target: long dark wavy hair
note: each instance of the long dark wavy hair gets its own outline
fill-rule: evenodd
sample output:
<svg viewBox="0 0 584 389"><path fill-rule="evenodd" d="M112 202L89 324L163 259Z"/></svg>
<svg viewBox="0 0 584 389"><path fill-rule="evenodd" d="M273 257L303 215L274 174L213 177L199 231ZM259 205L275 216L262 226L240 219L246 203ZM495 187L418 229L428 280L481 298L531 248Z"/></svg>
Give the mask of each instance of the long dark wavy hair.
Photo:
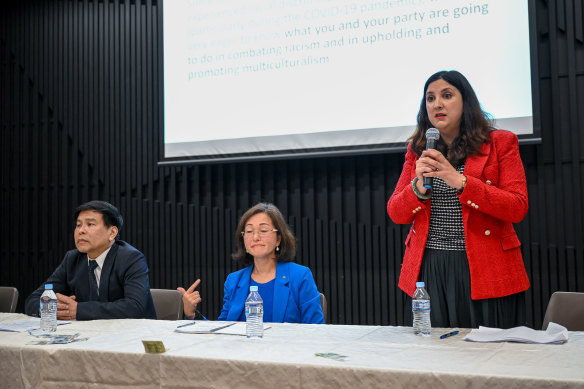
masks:
<svg viewBox="0 0 584 389"><path fill-rule="evenodd" d="M276 251L276 261L281 262L291 261L295 258L296 252L296 243L295 238L279 209L273 204L264 202L256 204L245 212L241 217L235 232L235 252L231 255L234 260L243 262L246 265L253 263L253 256L247 253L245 248L244 239L241 233L244 229L248 220L254 215L260 213L264 213L269 216L280 238L279 251Z"/></svg>
<svg viewBox="0 0 584 389"><path fill-rule="evenodd" d="M433 127L428 116L426 105L426 95L428 87L432 82L442 79L458 89L462 95L463 103L463 111L460 124L460 132L448 148L441 137L436 148L442 152L453 166L457 166L470 155L479 153L482 143L490 141L490 132L494 130L492 120L489 114L482 110L475 92L467 79L458 71L452 70L450 71L440 71L429 77L424 86L423 94L417 118L417 128L410 138L412 151L419 157L425 149L426 145L425 134L428 128Z"/></svg>

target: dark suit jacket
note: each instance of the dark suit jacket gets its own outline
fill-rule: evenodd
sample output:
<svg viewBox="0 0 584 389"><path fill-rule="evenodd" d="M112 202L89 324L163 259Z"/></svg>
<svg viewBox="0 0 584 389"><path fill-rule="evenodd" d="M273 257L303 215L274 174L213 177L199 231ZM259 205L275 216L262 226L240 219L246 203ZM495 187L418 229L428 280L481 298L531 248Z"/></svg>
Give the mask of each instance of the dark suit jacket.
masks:
<svg viewBox="0 0 584 389"><path fill-rule="evenodd" d="M150 291L148 269L145 257L142 253L124 241L117 240L112 246L105 259L101 273L99 289L99 301L88 301L89 293L89 281L87 255L75 249L67 252L62 262L47 280L26 299L25 310L28 315L39 315L39 302L45 284L53 284L53 291L69 296L74 294L78 303L76 316L77 320L136 318L156 319L155 309Z"/></svg>

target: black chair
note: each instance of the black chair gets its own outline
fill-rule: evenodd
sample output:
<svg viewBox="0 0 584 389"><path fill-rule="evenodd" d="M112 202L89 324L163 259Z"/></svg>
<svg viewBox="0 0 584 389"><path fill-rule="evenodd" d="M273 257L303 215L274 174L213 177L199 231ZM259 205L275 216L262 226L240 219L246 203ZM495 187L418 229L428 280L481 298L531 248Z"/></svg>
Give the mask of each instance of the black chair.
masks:
<svg viewBox="0 0 584 389"><path fill-rule="evenodd" d="M542 329L546 330L550 321L561 325L565 327L570 331L584 331L584 293L574 292L558 292L553 293L548 304L544 318Z"/></svg>
<svg viewBox="0 0 584 389"><path fill-rule="evenodd" d="M177 290L161 289L151 289L151 292L158 321L159 320L179 320L183 319L183 304L181 292Z"/></svg>
<svg viewBox="0 0 584 389"><path fill-rule="evenodd" d="M17 289L13 287L0 287L0 312L14 313L16 309L19 293Z"/></svg>
<svg viewBox="0 0 584 389"><path fill-rule="evenodd" d="M320 299L324 316L324 319L326 325L327 319L327 303L325 295L322 293L320 293Z"/></svg>

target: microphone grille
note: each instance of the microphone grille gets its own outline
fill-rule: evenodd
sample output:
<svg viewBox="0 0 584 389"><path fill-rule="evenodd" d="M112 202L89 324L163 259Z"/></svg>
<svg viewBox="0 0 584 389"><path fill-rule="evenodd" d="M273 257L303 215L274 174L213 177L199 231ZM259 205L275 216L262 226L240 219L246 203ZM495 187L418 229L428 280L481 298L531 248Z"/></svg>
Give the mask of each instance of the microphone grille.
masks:
<svg viewBox="0 0 584 389"><path fill-rule="evenodd" d="M426 139L429 140L437 140L440 138L440 134L438 130L435 128L429 128L426 133Z"/></svg>

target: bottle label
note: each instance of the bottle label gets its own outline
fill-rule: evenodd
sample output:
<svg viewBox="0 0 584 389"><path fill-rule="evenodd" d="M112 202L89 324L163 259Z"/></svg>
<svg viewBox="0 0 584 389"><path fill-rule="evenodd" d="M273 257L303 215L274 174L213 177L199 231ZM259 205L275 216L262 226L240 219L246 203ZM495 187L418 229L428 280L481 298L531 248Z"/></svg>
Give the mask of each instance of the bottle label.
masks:
<svg viewBox="0 0 584 389"><path fill-rule="evenodd" d="M254 307L248 307L250 306L246 307L245 312L246 315L251 314L262 314L263 312L263 308L261 307L256 306Z"/></svg>
<svg viewBox="0 0 584 389"><path fill-rule="evenodd" d="M428 300L412 300L412 309L415 310L430 310L430 301Z"/></svg>

